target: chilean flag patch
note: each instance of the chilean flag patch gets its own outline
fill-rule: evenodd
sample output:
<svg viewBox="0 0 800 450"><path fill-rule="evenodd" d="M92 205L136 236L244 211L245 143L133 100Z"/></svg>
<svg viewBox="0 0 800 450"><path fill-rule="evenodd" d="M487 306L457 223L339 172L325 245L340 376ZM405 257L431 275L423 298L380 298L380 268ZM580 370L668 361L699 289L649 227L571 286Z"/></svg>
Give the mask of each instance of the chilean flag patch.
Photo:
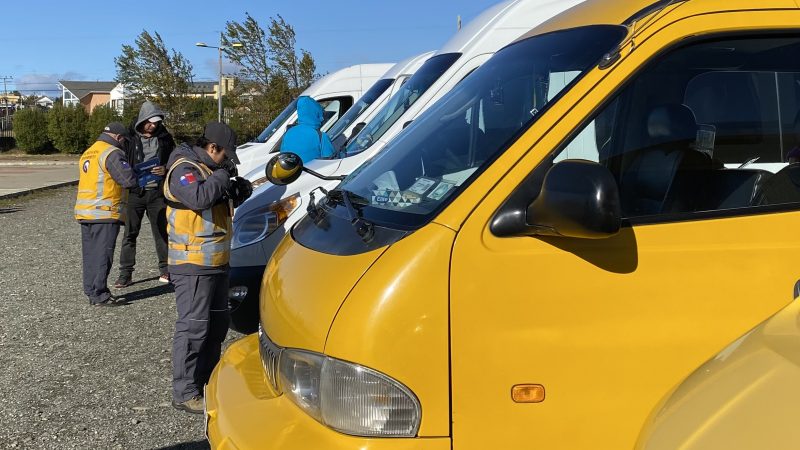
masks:
<svg viewBox="0 0 800 450"><path fill-rule="evenodd" d="M196 178L192 172L188 172L181 176L181 177L179 181L182 186L186 186L195 182L196 182Z"/></svg>

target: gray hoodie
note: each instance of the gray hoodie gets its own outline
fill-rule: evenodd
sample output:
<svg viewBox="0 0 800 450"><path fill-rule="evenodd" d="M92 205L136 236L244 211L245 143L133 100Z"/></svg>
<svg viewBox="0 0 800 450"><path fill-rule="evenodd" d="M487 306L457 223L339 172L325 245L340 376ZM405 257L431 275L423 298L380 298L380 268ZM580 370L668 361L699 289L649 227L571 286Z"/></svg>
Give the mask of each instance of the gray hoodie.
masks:
<svg viewBox="0 0 800 450"><path fill-rule="evenodd" d="M163 119L165 117L165 113L156 105L150 101L146 101L142 104L135 126L135 128L137 135L141 142L141 154L137 155L137 161L146 161L156 156L158 151L159 142L157 136L145 137L140 133L140 127L144 122L153 117L159 116Z"/></svg>

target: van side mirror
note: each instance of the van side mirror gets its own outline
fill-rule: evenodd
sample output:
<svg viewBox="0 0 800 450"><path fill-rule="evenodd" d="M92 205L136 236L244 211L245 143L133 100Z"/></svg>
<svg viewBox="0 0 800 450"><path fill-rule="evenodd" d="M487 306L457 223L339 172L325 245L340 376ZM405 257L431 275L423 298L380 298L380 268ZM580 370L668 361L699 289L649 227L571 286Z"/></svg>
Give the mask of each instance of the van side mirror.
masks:
<svg viewBox="0 0 800 450"><path fill-rule="evenodd" d="M404 129L410 125L413 121L414 120L410 120L404 123L402 128Z"/></svg>
<svg viewBox="0 0 800 450"><path fill-rule="evenodd" d="M267 163L265 169L265 176L272 184L279 185L287 185L297 180L303 171L323 180L339 181L343 180L346 176L325 176L305 167L300 156L291 152L284 152L273 156Z"/></svg>
<svg viewBox="0 0 800 450"><path fill-rule="evenodd" d="M287 185L295 181L301 175L303 166L302 160L297 154L288 152L276 155L269 160L266 165L265 172L266 177L272 184L279 185Z"/></svg>
<svg viewBox="0 0 800 450"><path fill-rule="evenodd" d="M351 136L354 136L358 134L367 124L366 122L358 122L353 128L352 133L351 131Z"/></svg>
<svg viewBox="0 0 800 450"><path fill-rule="evenodd" d="M525 216L530 234L595 239L608 238L618 233L621 226L621 202L617 183L608 169L597 163L585 160L566 160L556 164L547 171L539 196L528 206Z"/></svg>

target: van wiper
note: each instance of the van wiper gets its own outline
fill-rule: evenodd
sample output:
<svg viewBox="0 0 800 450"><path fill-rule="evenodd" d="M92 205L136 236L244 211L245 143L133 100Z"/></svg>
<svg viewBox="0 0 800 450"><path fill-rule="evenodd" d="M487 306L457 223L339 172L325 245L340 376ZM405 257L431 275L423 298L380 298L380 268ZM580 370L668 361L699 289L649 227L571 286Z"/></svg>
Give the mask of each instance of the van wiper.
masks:
<svg viewBox="0 0 800 450"><path fill-rule="evenodd" d="M336 201L340 201L345 207L348 212L349 219L356 232L362 239L365 243L369 243L374 237L374 225L361 216L361 209L370 202L367 199L345 189L338 188L333 190L328 194L328 198Z"/></svg>

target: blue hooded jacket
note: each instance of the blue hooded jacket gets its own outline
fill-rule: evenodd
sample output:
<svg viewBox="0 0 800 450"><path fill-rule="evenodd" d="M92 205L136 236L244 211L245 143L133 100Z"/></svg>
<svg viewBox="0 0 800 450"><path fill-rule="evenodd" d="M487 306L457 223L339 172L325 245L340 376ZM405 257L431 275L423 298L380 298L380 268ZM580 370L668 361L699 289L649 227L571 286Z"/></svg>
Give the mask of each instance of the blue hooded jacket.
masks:
<svg viewBox="0 0 800 450"><path fill-rule="evenodd" d="M327 134L320 131L323 118L323 108L313 98L306 96L300 96L297 103L298 123L286 131L283 137L280 149L281 152L293 152L300 156L304 164L319 158L332 156L335 150Z"/></svg>

